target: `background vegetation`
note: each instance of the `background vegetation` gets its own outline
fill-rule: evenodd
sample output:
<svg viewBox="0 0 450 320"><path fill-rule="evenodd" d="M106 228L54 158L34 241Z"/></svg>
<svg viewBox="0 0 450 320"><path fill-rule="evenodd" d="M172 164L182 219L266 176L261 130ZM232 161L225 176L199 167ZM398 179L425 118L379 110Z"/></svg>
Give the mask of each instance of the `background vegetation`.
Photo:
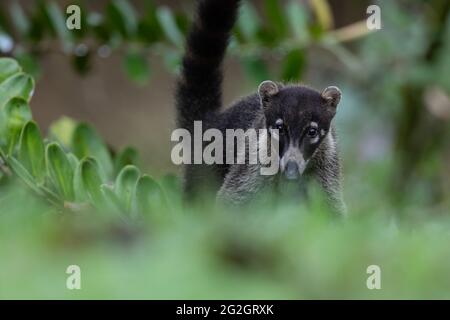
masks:
<svg viewBox="0 0 450 320"><path fill-rule="evenodd" d="M316 196L310 204L299 207L255 208L247 212L191 210L181 208L179 180L170 163L162 164L147 154L161 159L158 152L170 147L168 131L155 127L151 134L157 147L147 147L141 160L135 148L122 147L107 134L107 144L92 126L106 124L127 137L127 129L117 129L107 111L85 99L86 109L100 108L102 120L91 124L65 117L48 125L48 119L39 119L46 109L44 103L34 104L35 78L37 82L36 101L46 101L38 92L51 80L45 69L56 53L84 77L80 83L97 74L99 58L119 62L127 77L146 91L157 91L161 75L153 71L163 63L166 71L176 75L193 7L191 2L175 6L145 1L107 1L99 8L81 2L84 28L74 33L65 28L64 2L41 1L27 2L6 1L0 8L0 51L11 58L0 59L0 298L449 298L449 276L450 142L450 72L450 3L444 0L416 1L377 1L382 11L383 30L369 33L365 24L367 5L345 4L323 1L246 1L230 49L227 76L240 85L225 88L227 97L251 92L259 81L270 78L311 83L315 88L337 83L345 93L337 120L345 171L345 194L350 216L346 221L329 220ZM82 271L82 291L66 290L66 267L78 264ZM382 268L382 290L368 290L366 268L374 263ZM170 100L161 104L146 100L152 106L144 112L149 120L169 108ZM143 147L145 139L133 136L130 131L128 142ZM63 82L67 74L53 69L51 77ZM128 114L136 100L129 96L126 105ZM53 118L64 114L62 105ZM85 91L72 86L75 95ZM107 108L114 108L115 101L110 99ZM47 96L57 96L59 91L50 91ZM174 115L162 113L169 121Z"/></svg>

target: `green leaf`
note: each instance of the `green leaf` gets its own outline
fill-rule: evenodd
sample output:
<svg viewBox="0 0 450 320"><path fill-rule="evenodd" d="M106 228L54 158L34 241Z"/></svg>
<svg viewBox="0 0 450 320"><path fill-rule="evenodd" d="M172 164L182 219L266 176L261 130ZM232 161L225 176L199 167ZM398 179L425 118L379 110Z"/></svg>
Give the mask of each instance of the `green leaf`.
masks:
<svg viewBox="0 0 450 320"><path fill-rule="evenodd" d="M16 158L12 157L8 157L7 160L8 165L17 176L23 182L34 192L38 195L47 199L48 201L57 206L61 205L61 201L56 194L55 194L50 190L46 188L41 184L37 182L34 178L20 162Z"/></svg>
<svg viewBox="0 0 450 320"><path fill-rule="evenodd" d="M171 10L167 6L163 6L158 8L156 13L159 22L166 36L173 44L179 48L183 48L184 43L184 39L183 35L179 29L174 16Z"/></svg>
<svg viewBox="0 0 450 320"><path fill-rule="evenodd" d="M68 153L67 156L68 159L74 173L74 177L75 176L75 172L80 162L78 158L72 153Z"/></svg>
<svg viewBox="0 0 450 320"><path fill-rule="evenodd" d="M84 202L88 200L88 195L85 189L82 174L82 166L84 162L87 159L82 159L84 160L79 161L75 169L74 174L74 178L73 182L74 184L73 188L75 197L76 202Z"/></svg>
<svg viewBox="0 0 450 320"><path fill-rule="evenodd" d="M45 167L44 146L40 131L36 123L29 121L23 128L20 137L19 147L18 154L18 159L21 163L32 175L40 183L44 182L45 173Z"/></svg>
<svg viewBox="0 0 450 320"><path fill-rule="evenodd" d="M305 54L303 50L299 49L295 49L287 54L283 62L282 71L282 79L285 81L296 81L300 80L304 72L306 63Z"/></svg>
<svg viewBox="0 0 450 320"><path fill-rule="evenodd" d="M73 44L73 39L71 33L66 25L66 18L60 8L56 3L52 1L46 5L47 14L50 20L51 26L54 31L62 43L63 47L66 51L70 50Z"/></svg>
<svg viewBox="0 0 450 320"><path fill-rule="evenodd" d="M14 57L15 57L25 73L32 75L35 78L40 76L41 74L41 67L36 56L22 50L15 50L14 53Z"/></svg>
<svg viewBox="0 0 450 320"><path fill-rule="evenodd" d="M108 15L111 23L110 28L117 28L121 35L126 38L132 37L136 35L138 26L138 22L135 11L128 1L124 0L113 0L108 7Z"/></svg>
<svg viewBox="0 0 450 320"><path fill-rule="evenodd" d="M151 44L156 42L162 40L163 36L163 32L158 22L156 14L156 7L152 1L146 1L145 5L144 12L140 20L138 28L139 37L146 43Z"/></svg>
<svg viewBox="0 0 450 320"><path fill-rule="evenodd" d="M19 97L29 102L34 90L34 81L31 76L27 75L23 73L18 73L7 79L3 81L0 85L0 109L11 99L15 97Z"/></svg>
<svg viewBox="0 0 450 320"><path fill-rule="evenodd" d="M159 181L164 198L166 199L165 204L167 208L182 210L183 206L183 202L182 195L183 193L181 179L174 174L167 174L162 177ZM170 202L167 200L170 199Z"/></svg>
<svg viewBox="0 0 450 320"><path fill-rule="evenodd" d="M242 59L242 63L244 67L245 72L246 72L251 80L257 84L261 83L262 81L267 80L271 78L270 75L269 71L266 65L262 59L258 57L250 56L252 57L245 57Z"/></svg>
<svg viewBox="0 0 450 320"><path fill-rule="evenodd" d="M121 212L125 209L122 204L120 200L116 194L113 187L109 185L105 184L102 184L100 188L104 199L106 200L106 204L105 204L109 211L110 210L111 210L115 212Z"/></svg>
<svg viewBox="0 0 450 320"><path fill-rule="evenodd" d="M110 153L108 149L100 137L93 128L86 124L82 123L75 128L73 135L71 144L73 149L74 154L80 159L87 157L92 157L96 159L104 172L108 177L111 177L113 172L113 166L111 157Z"/></svg>
<svg viewBox="0 0 450 320"><path fill-rule="evenodd" d="M101 185L104 184L105 180L103 176L99 165L97 161L93 158L88 157L82 160L75 171L74 182L74 190L77 201L84 201L89 200L93 205L98 206L103 205L103 195L101 191Z"/></svg>
<svg viewBox="0 0 450 320"><path fill-rule="evenodd" d="M320 29L324 30L328 30L332 28L334 24L334 18L333 20L332 10L329 3L328 4L328 0L311 0L311 4L312 8L315 13Z"/></svg>
<svg viewBox="0 0 450 320"><path fill-rule="evenodd" d="M71 163L63 150L57 143L52 143L47 146L46 151L46 162L48 175L58 191L64 198L65 200L72 201L74 200L74 192L73 187L74 171Z"/></svg>
<svg viewBox="0 0 450 320"><path fill-rule="evenodd" d="M24 125L32 119L32 114L27 102L21 98L14 98L9 100L4 107L0 112L1 126L4 129L0 131L0 134L4 136L6 140L7 149L7 153L11 155L15 148L19 140L20 134Z"/></svg>
<svg viewBox="0 0 450 320"><path fill-rule="evenodd" d="M137 52L133 50L127 52L124 58L124 68L129 78L138 84L143 85L147 84L150 77L150 69L148 61L145 55L141 53Z"/></svg>
<svg viewBox="0 0 450 320"><path fill-rule="evenodd" d="M0 58L0 83L1 83L8 78L16 74L21 72L21 68L19 64L14 59L8 58Z"/></svg>
<svg viewBox="0 0 450 320"><path fill-rule="evenodd" d="M179 194L183 191L181 186L180 179L174 174L167 174L161 178L160 183L162 187L164 190L172 195Z"/></svg>
<svg viewBox="0 0 450 320"><path fill-rule="evenodd" d="M138 152L135 148L129 147L127 147L118 154L114 160L115 174L118 175L119 173L125 166L130 165L134 165L138 166L140 164L139 161L139 156Z"/></svg>
<svg viewBox="0 0 450 320"><path fill-rule="evenodd" d="M239 29L242 33L246 40L253 40L258 32L261 26L261 22L255 8L251 3L246 1L241 6L239 18L237 24Z"/></svg>
<svg viewBox="0 0 450 320"><path fill-rule="evenodd" d="M14 174L15 174L31 189L38 194L42 195L41 189L40 191L37 181L35 179L25 167L15 158L11 156L7 157L7 162L9 166L12 170Z"/></svg>
<svg viewBox="0 0 450 320"><path fill-rule="evenodd" d="M131 212L132 206L132 201L135 192L138 179L139 179L140 173L139 169L137 167L128 165L128 166L124 167L117 177L115 185L115 191L120 200L124 207L127 212Z"/></svg>
<svg viewBox="0 0 450 320"><path fill-rule="evenodd" d="M286 36L287 32L287 28L286 19L283 11L278 0L265 0L265 6L267 18L270 25L274 31L279 41Z"/></svg>
<svg viewBox="0 0 450 320"><path fill-rule="evenodd" d="M308 16L305 11L303 6L297 1L291 0L287 6L286 14L288 19L291 30L294 35L299 42L300 43L307 43L309 39L308 24Z"/></svg>
<svg viewBox="0 0 450 320"><path fill-rule="evenodd" d="M25 37L29 33L31 24L28 18L24 12L20 4L16 1L12 2L12 3L10 7L10 12L12 19L11 19L16 29L21 37Z"/></svg>
<svg viewBox="0 0 450 320"><path fill-rule="evenodd" d="M154 179L147 175L144 175L138 180L136 188L136 210L138 213L145 214L153 213L158 210L163 210L166 204L166 201L162 190L158 183Z"/></svg>

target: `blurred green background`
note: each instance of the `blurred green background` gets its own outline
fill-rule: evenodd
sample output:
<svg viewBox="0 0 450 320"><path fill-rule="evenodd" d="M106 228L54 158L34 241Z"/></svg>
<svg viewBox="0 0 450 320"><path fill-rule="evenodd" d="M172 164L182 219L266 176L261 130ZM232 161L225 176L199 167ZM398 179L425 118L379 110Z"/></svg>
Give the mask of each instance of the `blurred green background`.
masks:
<svg viewBox="0 0 450 320"><path fill-rule="evenodd" d="M275 209L255 208L247 212L182 210L180 204L179 180L174 179L166 189L171 207L137 220L117 222L114 217L96 212L57 212L43 200L11 181L0 183L0 298L372 298L450 298L449 208L450 202L450 2L445 0L413 1L374 1L381 9L382 29L371 32L366 27L368 1L307 0L257 0L244 2L225 65L224 98L227 103L255 91L259 82L268 79L307 83L317 89L336 84L344 91L336 122L344 168L345 195L350 217L344 221L329 220L318 200L300 208L287 206ZM117 150L132 144L141 154L140 169L167 183L167 172L179 175L181 171L170 162L170 135L175 126L172 94L182 52L183 39L192 17L194 1L120 1L3 1L0 5L0 50L2 55L16 58L26 71L35 77L36 89L30 103L34 118L45 135L53 122L63 115L92 124L111 148ZM66 5L78 2L83 9L82 30L69 33L64 25ZM66 267L72 264L80 265L82 272L82 291L66 290ZM374 263L382 269L382 290L368 290L366 268Z"/></svg>

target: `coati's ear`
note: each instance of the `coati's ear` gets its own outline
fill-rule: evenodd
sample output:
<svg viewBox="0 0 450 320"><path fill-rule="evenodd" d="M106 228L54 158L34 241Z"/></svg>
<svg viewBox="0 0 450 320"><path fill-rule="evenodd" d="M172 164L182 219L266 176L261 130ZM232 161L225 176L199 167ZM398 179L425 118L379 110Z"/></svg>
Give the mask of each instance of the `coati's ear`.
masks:
<svg viewBox="0 0 450 320"><path fill-rule="evenodd" d="M321 95L323 99L324 99L327 106L336 109L336 108L340 101L341 97L341 92L339 88L335 86L329 86L322 91Z"/></svg>
<svg viewBox="0 0 450 320"><path fill-rule="evenodd" d="M268 80L267 81L263 81L259 86L258 90L259 96L263 105L270 100L270 98L278 94L279 90L280 90L278 85L275 82Z"/></svg>

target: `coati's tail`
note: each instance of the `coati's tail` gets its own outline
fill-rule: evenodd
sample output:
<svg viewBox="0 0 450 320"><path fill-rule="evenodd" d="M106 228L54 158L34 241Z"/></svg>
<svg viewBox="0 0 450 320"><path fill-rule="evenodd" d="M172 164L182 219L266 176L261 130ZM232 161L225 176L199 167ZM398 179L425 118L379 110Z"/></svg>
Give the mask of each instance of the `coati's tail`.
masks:
<svg viewBox="0 0 450 320"><path fill-rule="evenodd" d="M222 82L222 63L230 36L231 30L235 22L240 0L199 0L197 14L187 40L186 52L182 64L182 74L177 85L176 99L178 116L178 126L189 129L193 128L193 120L204 120L208 113L216 111L221 108L222 100L221 88Z"/></svg>

